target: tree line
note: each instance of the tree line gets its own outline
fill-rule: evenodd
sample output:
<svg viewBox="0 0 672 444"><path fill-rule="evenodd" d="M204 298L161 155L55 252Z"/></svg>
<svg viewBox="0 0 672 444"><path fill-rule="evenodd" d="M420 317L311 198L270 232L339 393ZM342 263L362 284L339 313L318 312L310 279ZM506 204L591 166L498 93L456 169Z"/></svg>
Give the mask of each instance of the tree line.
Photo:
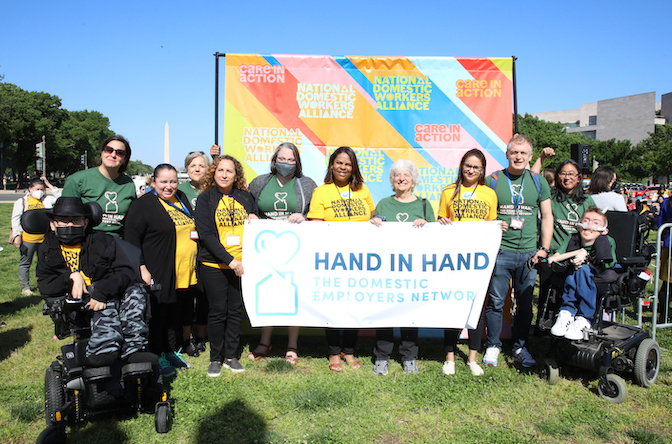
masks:
<svg viewBox="0 0 672 444"><path fill-rule="evenodd" d="M42 136L45 136L46 148L46 161L48 172L66 176L84 168L81 159L84 154L88 153L87 166L96 166L99 162L99 151L104 140L115 133L109 129L111 121L99 111L70 111L63 108L60 97L43 92L27 91L14 84L4 82L0 75L0 174L22 183L28 175L36 174L36 144L42 141ZM151 172L151 167L132 160L127 171L131 174L137 174L139 170Z"/></svg>
<svg viewBox="0 0 672 444"><path fill-rule="evenodd" d="M535 154L534 159L544 147L549 146L555 149L556 156L545 161L543 168L557 168L562 161L571 158L571 144L585 144L590 146L591 164L594 157L600 165L609 165L615 169L620 182L639 182L646 178L664 178L665 184L669 183L672 172L672 125L656 125L654 133L650 133L648 138L633 146L629 140L610 140L598 141L579 133L568 133L562 123L547 122L526 113L518 119L518 131L530 137L533 143Z"/></svg>

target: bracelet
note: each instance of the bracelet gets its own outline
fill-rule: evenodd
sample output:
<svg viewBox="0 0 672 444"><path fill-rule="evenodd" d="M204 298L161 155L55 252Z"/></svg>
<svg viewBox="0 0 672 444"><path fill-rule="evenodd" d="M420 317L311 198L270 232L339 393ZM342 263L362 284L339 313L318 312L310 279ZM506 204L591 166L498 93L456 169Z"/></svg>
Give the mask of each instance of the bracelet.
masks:
<svg viewBox="0 0 672 444"><path fill-rule="evenodd" d="M550 255L550 250L544 247L540 247L540 251L541 250L547 253L547 255Z"/></svg>

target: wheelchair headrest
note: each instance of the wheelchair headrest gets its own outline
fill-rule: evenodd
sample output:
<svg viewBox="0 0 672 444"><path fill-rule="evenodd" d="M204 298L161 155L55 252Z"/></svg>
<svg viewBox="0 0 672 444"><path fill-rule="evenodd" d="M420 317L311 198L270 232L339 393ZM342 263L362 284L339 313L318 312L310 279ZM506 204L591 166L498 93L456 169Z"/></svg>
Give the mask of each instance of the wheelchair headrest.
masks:
<svg viewBox="0 0 672 444"><path fill-rule="evenodd" d="M49 222L51 220L47 214L47 209L35 209L26 211L21 215L21 225L24 231L31 234L46 234L50 229ZM103 211L100 205L96 202L88 202L84 204L88 215L89 223L88 227L92 228L100 224L102 220Z"/></svg>
<svg viewBox="0 0 672 444"><path fill-rule="evenodd" d="M637 214L633 212L628 212L608 211L606 214L608 220L609 234L614 240L616 244L616 256L619 261L623 258L635 256L636 252L639 227Z"/></svg>

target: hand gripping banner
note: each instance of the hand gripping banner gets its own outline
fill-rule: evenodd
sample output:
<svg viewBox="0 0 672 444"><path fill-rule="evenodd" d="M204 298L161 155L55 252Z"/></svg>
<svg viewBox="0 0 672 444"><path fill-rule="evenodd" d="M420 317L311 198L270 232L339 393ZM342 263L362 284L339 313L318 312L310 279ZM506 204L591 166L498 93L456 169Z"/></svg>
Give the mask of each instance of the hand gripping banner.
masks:
<svg viewBox="0 0 672 444"><path fill-rule="evenodd" d="M488 174L506 164L505 146L512 135L512 58L406 57L362 57L287 55L227 54L225 73L225 120L224 151L243 162L248 183L257 175L268 173L270 160L275 148L282 142L293 142L300 150L304 174L314 179L318 185L322 184L329 155L339 146L349 146L355 149L364 179L376 202L390 193L389 170L392 163L401 158L412 160L419 167L423 181L416 189L417 194L437 204L443 188L454 182L461 157L468 149L479 148L486 154Z"/></svg>

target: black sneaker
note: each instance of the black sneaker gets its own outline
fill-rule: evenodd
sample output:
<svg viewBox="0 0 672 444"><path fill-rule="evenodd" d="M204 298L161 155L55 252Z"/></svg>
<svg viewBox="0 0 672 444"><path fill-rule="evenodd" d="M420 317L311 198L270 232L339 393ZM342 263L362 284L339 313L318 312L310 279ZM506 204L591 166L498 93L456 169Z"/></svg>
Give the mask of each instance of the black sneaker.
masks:
<svg viewBox="0 0 672 444"><path fill-rule="evenodd" d="M233 358L229 360L225 360L222 364L223 367L228 369L232 371L233 372L241 372L245 371L245 369L236 358Z"/></svg>
<svg viewBox="0 0 672 444"><path fill-rule="evenodd" d="M213 361L209 364L207 372L207 376L212 377L219 377L221 374L221 370L222 364L218 361Z"/></svg>
<svg viewBox="0 0 672 444"><path fill-rule="evenodd" d="M204 353L206 350L206 340L203 338L195 338L194 343L196 350L200 352L200 353Z"/></svg>
<svg viewBox="0 0 672 444"><path fill-rule="evenodd" d="M182 352L192 357L198 357L200 354L200 352L196 347L194 339L191 339L187 341L186 340L184 345L182 348Z"/></svg>

